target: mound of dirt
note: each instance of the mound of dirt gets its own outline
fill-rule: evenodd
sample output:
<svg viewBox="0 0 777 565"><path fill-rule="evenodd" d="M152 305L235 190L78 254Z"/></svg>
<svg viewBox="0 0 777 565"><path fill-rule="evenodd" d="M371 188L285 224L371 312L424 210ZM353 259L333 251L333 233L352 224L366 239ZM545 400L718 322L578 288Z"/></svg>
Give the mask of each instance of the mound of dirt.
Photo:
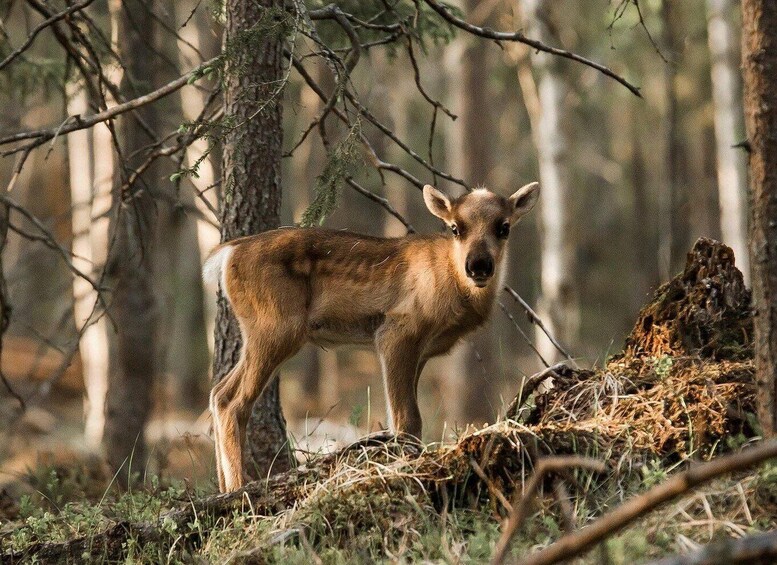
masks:
<svg viewBox="0 0 777 565"><path fill-rule="evenodd" d="M664 458L711 455L727 437L754 435L755 387L752 357L752 316L749 291L744 284L742 274L735 266L733 251L719 242L701 237L689 253L684 271L657 290L652 301L642 309L622 353L597 370L576 370L568 367L554 368L542 392L535 394L533 408L515 411L513 415L537 433L553 452L578 452L584 447L587 452L608 453L614 456L635 451Z"/></svg>
<svg viewBox="0 0 777 565"><path fill-rule="evenodd" d="M700 237L688 255L684 271L658 289L650 303L641 310L634 328L626 340L625 357L652 357L697 355L703 358L734 360L752 358L752 343L753 325L751 307L751 293L745 286L742 274L736 267L733 249L717 241Z"/></svg>

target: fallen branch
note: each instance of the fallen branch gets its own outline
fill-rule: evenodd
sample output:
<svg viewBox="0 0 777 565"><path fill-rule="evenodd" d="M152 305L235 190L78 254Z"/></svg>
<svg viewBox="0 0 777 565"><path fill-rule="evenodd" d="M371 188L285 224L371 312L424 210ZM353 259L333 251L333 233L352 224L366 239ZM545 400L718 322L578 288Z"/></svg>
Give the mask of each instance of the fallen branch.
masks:
<svg viewBox="0 0 777 565"><path fill-rule="evenodd" d="M557 371L566 366L565 363L558 363L543 370L523 380L519 392L513 400L508 406L505 412L505 417L510 418L518 418L520 409L522 408L528 398L536 389L539 385L549 377L557 375Z"/></svg>
<svg viewBox="0 0 777 565"><path fill-rule="evenodd" d="M547 474L563 471L574 468L584 468L599 472L604 471L604 462L588 458L571 456L554 456L541 459L537 464L534 471L526 485L523 495L518 498L519 492L516 492L516 499L512 505L512 509L503 529L491 560L491 565L501 565L514 535L523 523L527 516L538 490Z"/></svg>
<svg viewBox="0 0 777 565"><path fill-rule="evenodd" d="M741 564L774 563L777 559L777 530L736 539L727 539L712 543L697 551L687 555L681 555L669 557L653 562L647 565L727 565L733 563Z"/></svg>
<svg viewBox="0 0 777 565"><path fill-rule="evenodd" d="M696 465L644 493L633 498L578 531L564 536L549 546L520 560L518 565L549 565L573 558L583 553L601 541L613 535L644 515L662 504L680 496L694 488L723 475L744 470L764 462L777 456L777 440L769 440L757 446L704 463Z"/></svg>

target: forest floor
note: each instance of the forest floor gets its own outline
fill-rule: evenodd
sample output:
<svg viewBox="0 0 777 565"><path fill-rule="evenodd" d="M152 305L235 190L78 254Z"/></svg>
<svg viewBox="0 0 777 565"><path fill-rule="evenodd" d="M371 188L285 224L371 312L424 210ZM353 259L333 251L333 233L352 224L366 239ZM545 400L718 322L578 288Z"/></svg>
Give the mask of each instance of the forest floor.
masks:
<svg viewBox="0 0 777 565"><path fill-rule="evenodd" d="M755 385L752 357L750 297L725 245L701 240L690 254L685 271L657 290L653 301L643 308L623 351L590 371L559 364L526 380L501 421L442 444L425 445L373 437L357 441L331 454L313 455L297 469L248 485L242 493L216 496L190 484L149 477L129 492L105 487L89 465L43 467L27 479L32 488L21 499L0 495L0 558L1 562L270 563L428 562L436 563L489 562L515 509L525 510L507 551L508 563L549 545L569 531L579 531L621 504L706 461L748 452L761 444L754 412ZM777 461L718 476L627 523L576 559L580 563L643 563L666 555L689 552L721 539L740 538L777 529ZM538 480L535 474L552 457L570 457L562 467Z"/></svg>

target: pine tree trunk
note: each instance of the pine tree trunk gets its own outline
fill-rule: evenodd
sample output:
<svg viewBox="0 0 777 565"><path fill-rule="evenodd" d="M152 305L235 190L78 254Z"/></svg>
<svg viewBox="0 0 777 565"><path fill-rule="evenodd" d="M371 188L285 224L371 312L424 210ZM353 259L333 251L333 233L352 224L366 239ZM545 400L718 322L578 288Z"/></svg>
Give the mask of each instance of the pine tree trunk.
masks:
<svg viewBox="0 0 777 565"><path fill-rule="evenodd" d="M156 222L153 195L158 176L153 166L123 195L119 190L126 175L117 166L114 195L114 222L112 232L116 238L108 259L109 273L114 282L110 308L118 332L112 340L107 398L104 443L109 464L117 471L119 484L127 485L135 473L142 472L146 465L144 430L152 405L152 390L157 370L157 333L158 316L153 285L152 263ZM153 45L154 21L148 9L138 0L126 0L118 9L118 47L125 69L120 88L123 96L130 98L140 90L147 90L155 73L155 58L149 55L148 45ZM152 141L129 114L119 122L119 138L125 166L138 166L143 161L143 152L133 158L128 157ZM153 105L147 105L138 111L147 124L156 124Z"/></svg>
<svg viewBox="0 0 777 565"><path fill-rule="evenodd" d="M531 62L536 74L539 105L539 115L532 119L532 131L538 155L542 195L540 203L542 234L541 296L538 302L538 313L555 337L566 346L573 346L576 341L579 327L579 304L574 279L576 268L571 202L572 195L567 164L568 160L568 134L564 129L565 100L568 90L562 73L558 67L559 59L549 54L532 51ZM523 4L527 34L549 44L558 44L552 36L548 23L551 17L552 3L548 0L525 0ZM560 354L539 328L536 334L538 348L544 359L549 362L559 359Z"/></svg>
<svg viewBox="0 0 777 565"><path fill-rule="evenodd" d="M708 26L708 40L711 62L711 78L714 113L718 191L722 240L734 250L737 266L743 274L747 285L750 281L750 273L747 243L746 201L747 182L744 152L733 146L741 140L744 134L743 114L741 110L741 87L737 56L735 31L731 21L736 2L732 0L707 0Z"/></svg>
<svg viewBox="0 0 777 565"><path fill-rule="evenodd" d="M777 186L777 4L772 0L742 0L743 43L742 62L744 81L744 103L745 123L750 150L749 162L751 215L749 230L753 298L755 310L755 351L758 415L765 437L777 435L777 300Z"/></svg>
<svg viewBox="0 0 777 565"><path fill-rule="evenodd" d="M664 176L659 187L658 200L659 245L658 252L659 273L663 283L669 279L678 267L678 253L685 254L685 242L680 232L687 222L687 215L678 209L682 204L680 169L682 147L680 142L679 121L675 84L678 52L677 27L674 0L663 0L661 6L663 30L662 36L663 48L667 60L664 64L665 101L664 118L664 159L665 167Z"/></svg>
<svg viewBox="0 0 777 565"><path fill-rule="evenodd" d="M447 149L449 153L448 162L459 168L461 175L469 182L479 186L488 186L493 165L492 132L496 125L490 109L491 95L488 88L490 51L494 47L484 42L462 38L461 52L448 54L460 67L460 75L454 78L456 91L453 107L460 118L450 126L453 131L449 138ZM445 386L445 407L449 420L461 425L471 423L478 425L493 421L498 409L498 389L501 373L495 362L493 321L463 340L454 350L447 365L449 372ZM464 0L463 5L464 13L471 13L479 4L478 0Z"/></svg>
<svg viewBox="0 0 777 565"><path fill-rule="evenodd" d="M226 0L226 43L236 48L227 69L224 88L225 102L225 117L237 126L229 133L225 143L223 158L223 207L221 221L222 241L279 227L281 196L282 96L278 90L283 78L282 37L270 34L246 46L244 32L264 18L272 17L270 10L284 10L281 0ZM247 428L246 473L255 478L282 471L288 467L286 428L280 405L277 375L262 393L255 405ZM241 345L239 328L224 297L219 294L216 324L214 376L217 381L224 377L238 361Z"/></svg>

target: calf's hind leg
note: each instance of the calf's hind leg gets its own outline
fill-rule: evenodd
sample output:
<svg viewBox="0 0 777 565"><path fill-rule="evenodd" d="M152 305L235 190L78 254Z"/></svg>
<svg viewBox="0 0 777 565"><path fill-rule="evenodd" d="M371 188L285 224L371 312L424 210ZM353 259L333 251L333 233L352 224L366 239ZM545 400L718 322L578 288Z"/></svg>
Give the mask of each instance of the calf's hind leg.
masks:
<svg viewBox="0 0 777 565"><path fill-rule="evenodd" d="M246 428L253 404L266 387L279 365L299 350L303 341L300 333L287 330L281 327L258 326L248 327L244 325L243 345L245 349L240 362L214 389L211 398L211 404L216 445L217 471L219 475L219 487L222 492L235 491L243 486L243 448L245 440Z"/></svg>

